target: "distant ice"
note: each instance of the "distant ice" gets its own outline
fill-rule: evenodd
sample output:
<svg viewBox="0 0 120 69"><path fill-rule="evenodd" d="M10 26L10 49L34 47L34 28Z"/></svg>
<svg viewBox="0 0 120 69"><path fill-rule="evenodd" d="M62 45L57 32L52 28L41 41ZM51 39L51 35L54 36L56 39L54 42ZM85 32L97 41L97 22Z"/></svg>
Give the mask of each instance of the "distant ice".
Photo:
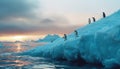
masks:
<svg viewBox="0 0 120 69"><path fill-rule="evenodd" d="M53 35L49 34L42 39L37 40L36 42L52 42L59 38L60 38L60 36L55 34Z"/></svg>

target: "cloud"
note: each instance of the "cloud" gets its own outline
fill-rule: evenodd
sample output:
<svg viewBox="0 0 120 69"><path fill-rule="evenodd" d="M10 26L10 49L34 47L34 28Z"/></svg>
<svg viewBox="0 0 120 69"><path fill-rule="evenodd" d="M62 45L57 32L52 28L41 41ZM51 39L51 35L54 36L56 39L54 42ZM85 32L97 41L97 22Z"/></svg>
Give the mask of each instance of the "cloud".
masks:
<svg viewBox="0 0 120 69"><path fill-rule="evenodd" d="M80 26L73 26L69 24L68 20L63 17L58 17L60 16L56 17L58 16L54 17L50 17L44 18L40 20L36 21L36 23L30 22L32 23L22 22L16 22L18 23L14 22L8 22L10 23L6 22L8 23L3 22L3 24L1 21L0 26L0 36L11 35L17 35L15 34L24 35L38 35L53 34L60 34L69 33L75 29L79 27Z"/></svg>
<svg viewBox="0 0 120 69"><path fill-rule="evenodd" d="M0 19L3 19L13 17L33 17L33 11L37 6L37 2L36 1L38 0L0 0Z"/></svg>
<svg viewBox="0 0 120 69"><path fill-rule="evenodd" d="M69 21L66 17L57 15L52 15L50 16L46 16L46 17L41 19L40 22L42 25L47 25L45 24L49 25L53 25L62 26L67 26L65 25L69 26Z"/></svg>
<svg viewBox="0 0 120 69"><path fill-rule="evenodd" d="M46 15L42 12L41 14L41 12L37 13L35 12L36 10L39 11L38 7L39 3L37 1L39 0L0 0L0 36L11 35L17 35L15 34L22 35L29 35L34 34L39 35L48 34L52 33L50 34L58 34L69 33L80 26L81 25L77 25L73 26L69 21L73 19L73 18L76 19L72 16L71 15L71 19L68 19L69 15L68 17L65 17L65 15L56 14Z"/></svg>
<svg viewBox="0 0 120 69"><path fill-rule="evenodd" d="M39 4L38 0L0 0L0 35L4 35L15 34L21 34L29 31L29 33L31 29L35 27L31 26L34 24L32 23L28 23L32 21L29 21L33 19L33 20L38 16L34 15L36 14L35 11L36 10L40 7L38 6Z"/></svg>

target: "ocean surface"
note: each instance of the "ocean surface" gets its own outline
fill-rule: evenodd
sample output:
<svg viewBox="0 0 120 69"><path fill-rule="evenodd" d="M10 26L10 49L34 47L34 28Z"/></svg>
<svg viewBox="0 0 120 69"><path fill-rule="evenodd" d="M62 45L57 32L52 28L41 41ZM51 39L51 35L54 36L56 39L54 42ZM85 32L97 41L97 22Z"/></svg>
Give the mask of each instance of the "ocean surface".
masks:
<svg viewBox="0 0 120 69"><path fill-rule="evenodd" d="M100 67L95 67L97 66L87 64L83 66L79 65L79 63L73 62L62 61L58 61L48 58L38 57L34 57L25 55L23 56L15 55L15 53L19 53L24 51L29 50L36 47L37 46L41 46L47 43L43 43L27 42L26 43L20 42L13 43L11 42L4 42L3 45L4 46L0 48L0 69L97 69Z"/></svg>

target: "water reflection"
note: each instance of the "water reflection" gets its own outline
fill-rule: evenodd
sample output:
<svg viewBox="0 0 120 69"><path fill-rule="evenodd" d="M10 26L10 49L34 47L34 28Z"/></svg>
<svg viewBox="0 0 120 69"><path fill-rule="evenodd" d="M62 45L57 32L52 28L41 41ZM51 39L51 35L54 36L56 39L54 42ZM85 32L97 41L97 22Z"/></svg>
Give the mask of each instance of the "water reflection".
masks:
<svg viewBox="0 0 120 69"><path fill-rule="evenodd" d="M29 65L33 63L31 59L30 61L28 57L13 55L14 53L18 53L24 51L34 48L34 47L43 45L46 43L31 43L33 42L27 43L23 43L19 42L15 43L9 42L5 42L4 41L3 46L4 47L0 48L0 69L2 68L6 68L7 67L9 69L9 66L10 68L10 69L15 69L13 68L11 68L12 67L16 67L15 68L16 69L20 69L22 67Z"/></svg>
<svg viewBox="0 0 120 69"><path fill-rule="evenodd" d="M30 65L32 63L30 61L26 61L23 59L24 57L17 56L3 55L4 56L0 56L0 67L3 66L1 67L12 66L10 67L14 66L21 67L26 65Z"/></svg>
<svg viewBox="0 0 120 69"><path fill-rule="evenodd" d="M4 43L4 45L3 43L4 47L0 48L0 69L103 69L100 67L101 68L93 66L88 64L89 65L82 66L82 67L75 63L64 61L55 61L50 59L39 57L24 56L20 56L14 55L14 53L19 52L20 52L31 49L37 46L43 45L45 43L39 44L41 43Z"/></svg>
<svg viewBox="0 0 120 69"><path fill-rule="evenodd" d="M17 43L16 46L17 46L16 51L17 52L21 52L21 48L22 50L21 45L22 47L21 43Z"/></svg>
<svg viewBox="0 0 120 69"><path fill-rule="evenodd" d="M13 65L21 67L22 66L24 66L32 63L29 62L20 60L14 60L16 61L12 61L16 63L14 64Z"/></svg>
<svg viewBox="0 0 120 69"><path fill-rule="evenodd" d="M19 67L31 64L31 62L24 61L20 60L3 60L5 61L0 61L0 66L19 66Z"/></svg>
<svg viewBox="0 0 120 69"><path fill-rule="evenodd" d="M10 52L8 53L13 52L17 53L20 52L31 49L37 46L40 46L45 44L47 43L42 43L28 42L19 42L15 43L11 42L4 42L3 45L5 47L1 48L0 49L0 55L1 53L5 53Z"/></svg>

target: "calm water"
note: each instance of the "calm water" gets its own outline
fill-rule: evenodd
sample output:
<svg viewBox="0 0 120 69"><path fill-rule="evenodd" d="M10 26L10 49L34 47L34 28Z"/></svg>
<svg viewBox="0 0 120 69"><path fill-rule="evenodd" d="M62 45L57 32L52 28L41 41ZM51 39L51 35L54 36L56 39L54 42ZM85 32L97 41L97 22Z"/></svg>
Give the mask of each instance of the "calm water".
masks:
<svg viewBox="0 0 120 69"><path fill-rule="evenodd" d="M33 43L29 42L31 43L3 43L4 46L1 48L0 49L0 69L96 69L96 67L90 65L80 66L77 64L71 62L63 61L55 61L50 59L39 57L23 56L18 56L13 54L16 53L17 53L27 50L34 48L34 47L43 45L46 43Z"/></svg>

